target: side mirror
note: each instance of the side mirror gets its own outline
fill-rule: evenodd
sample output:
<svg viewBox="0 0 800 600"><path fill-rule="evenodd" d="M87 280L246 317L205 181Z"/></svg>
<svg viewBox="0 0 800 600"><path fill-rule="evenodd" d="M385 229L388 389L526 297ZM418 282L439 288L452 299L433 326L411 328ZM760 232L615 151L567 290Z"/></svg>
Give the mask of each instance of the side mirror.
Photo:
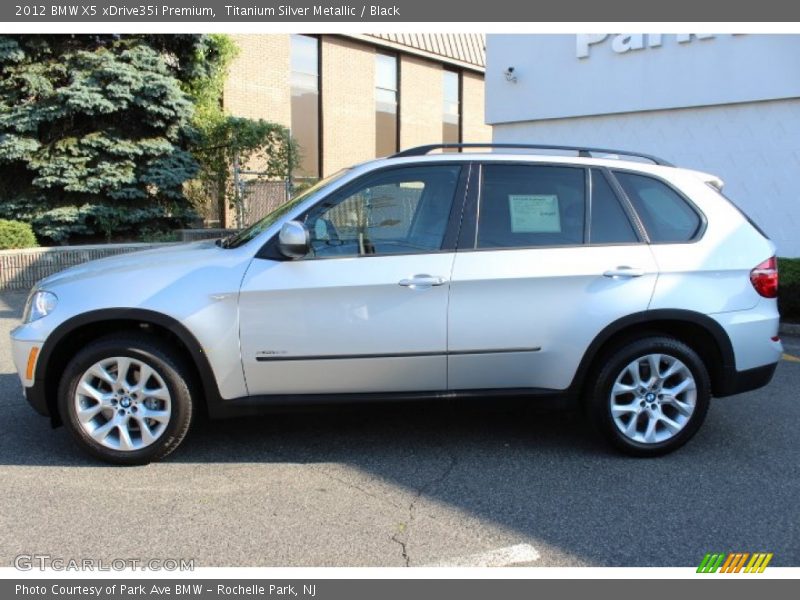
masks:
<svg viewBox="0 0 800 600"><path fill-rule="evenodd" d="M288 258L293 259L301 258L307 255L310 250L310 235L309 231L305 225L298 221L287 221L281 228L278 239L278 249L281 254Z"/></svg>

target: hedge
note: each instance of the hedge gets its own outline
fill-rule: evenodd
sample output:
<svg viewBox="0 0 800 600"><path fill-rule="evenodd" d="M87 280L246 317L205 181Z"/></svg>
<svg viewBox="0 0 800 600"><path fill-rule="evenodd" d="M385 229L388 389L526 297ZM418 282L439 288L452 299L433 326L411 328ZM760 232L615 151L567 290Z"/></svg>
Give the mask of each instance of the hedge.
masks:
<svg viewBox="0 0 800 600"><path fill-rule="evenodd" d="M39 246L30 224L17 221L0 219L0 249L17 249L35 247Z"/></svg>
<svg viewBox="0 0 800 600"><path fill-rule="evenodd" d="M778 299L779 309L782 319L786 321L800 322L800 258L779 258L779 295Z"/></svg>

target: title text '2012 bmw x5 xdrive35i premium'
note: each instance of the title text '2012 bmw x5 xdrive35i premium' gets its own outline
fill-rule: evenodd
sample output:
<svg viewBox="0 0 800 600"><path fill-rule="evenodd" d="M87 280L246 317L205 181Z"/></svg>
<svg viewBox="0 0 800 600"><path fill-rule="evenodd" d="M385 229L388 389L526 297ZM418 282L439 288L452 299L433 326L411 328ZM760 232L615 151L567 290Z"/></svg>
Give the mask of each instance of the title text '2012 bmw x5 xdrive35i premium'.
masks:
<svg viewBox="0 0 800 600"><path fill-rule="evenodd" d="M103 460L136 465L163 458L180 444L199 410L215 417L252 413L266 406L354 400L517 396L546 401L561 397L582 404L608 442L633 455L658 455L679 448L697 432L712 399L767 385L781 356L776 302L778 279L774 245L719 191L723 183L714 176L675 167L650 155L586 148L493 145L490 152L462 152L477 145L459 144L457 153L430 153L444 146L420 147L336 173L233 237L108 258L67 269L40 282L30 294L22 325L12 332L14 358L28 399L37 411L66 426L81 447Z"/></svg>

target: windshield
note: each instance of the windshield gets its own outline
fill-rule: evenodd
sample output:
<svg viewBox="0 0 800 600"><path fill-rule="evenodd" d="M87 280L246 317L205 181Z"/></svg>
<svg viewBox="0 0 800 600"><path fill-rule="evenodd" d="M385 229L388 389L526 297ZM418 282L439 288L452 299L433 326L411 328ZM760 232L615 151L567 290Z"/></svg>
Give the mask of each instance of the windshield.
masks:
<svg viewBox="0 0 800 600"><path fill-rule="evenodd" d="M236 248L248 242L266 230L283 216L301 203L313 194L328 186L345 175L351 169L347 168L339 171L321 180L308 189L302 192L261 219L248 227L237 233L224 239L220 245L224 248Z"/></svg>

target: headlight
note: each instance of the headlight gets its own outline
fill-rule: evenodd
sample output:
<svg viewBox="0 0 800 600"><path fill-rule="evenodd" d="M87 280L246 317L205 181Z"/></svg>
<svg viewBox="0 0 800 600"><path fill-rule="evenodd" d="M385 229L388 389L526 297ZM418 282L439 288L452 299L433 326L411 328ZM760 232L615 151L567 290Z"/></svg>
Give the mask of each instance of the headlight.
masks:
<svg viewBox="0 0 800 600"><path fill-rule="evenodd" d="M57 306L58 300L56 295L47 291L37 290L29 296L25 309L23 317L23 323L29 323L35 321L50 314Z"/></svg>

